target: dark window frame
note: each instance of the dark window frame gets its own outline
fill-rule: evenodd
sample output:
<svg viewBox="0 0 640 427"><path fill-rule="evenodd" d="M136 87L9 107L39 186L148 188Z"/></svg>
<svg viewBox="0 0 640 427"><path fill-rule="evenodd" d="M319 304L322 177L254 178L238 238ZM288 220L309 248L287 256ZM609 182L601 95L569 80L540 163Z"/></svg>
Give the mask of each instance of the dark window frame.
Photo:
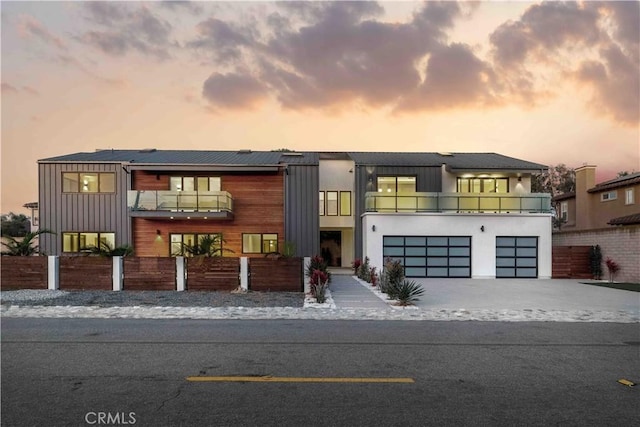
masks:
<svg viewBox="0 0 640 427"><path fill-rule="evenodd" d="M169 232L169 257L183 256L187 255L178 255L172 252L172 247L173 243L172 236L177 235L181 236L181 249L184 244L184 235L193 235L196 243L201 236L214 236L216 235L220 237L220 248L222 254L224 243L222 239L222 232L205 233L185 232L181 232L177 233L173 232Z"/></svg>
<svg viewBox="0 0 640 427"><path fill-rule="evenodd" d="M62 187L61 189L63 194L115 194L117 191L117 177L115 172L87 171L61 171L62 181ZM98 191L81 191L81 183L80 176L84 174L93 174L97 175L98 182L97 187ZM77 187L75 191L68 191L64 189L65 175L67 174L75 174L77 178ZM111 175L113 179L113 191L101 191L101 180L103 175Z"/></svg>
<svg viewBox="0 0 640 427"><path fill-rule="evenodd" d="M539 236L496 236L495 240L496 256L496 278L502 279L503 278L519 278L536 279L539 275ZM536 259L535 267L528 266L520 267L530 269L535 268L535 276L518 276L518 269L517 260L519 259ZM514 259L514 276L498 275L498 268L511 268L509 267L498 267L498 259ZM535 256L519 256L517 252L518 248L535 248L536 252ZM535 246L522 246L518 245L518 239L535 239ZM498 255L498 248L507 248L514 249L514 256ZM514 239L514 245L498 245L499 239Z"/></svg>
<svg viewBox="0 0 640 427"><path fill-rule="evenodd" d="M456 192L460 193L489 194L505 194L510 192L509 177L467 177L469 178L461 177L457 177L456 184ZM502 193L494 192L493 193L484 191L484 180L494 180L494 188L497 188L497 181L506 181L506 193ZM470 190L474 188L473 181L478 179L480 182L480 193L476 193ZM467 191L461 191L461 180L465 180L469 182L468 183Z"/></svg>
<svg viewBox="0 0 640 427"><path fill-rule="evenodd" d="M102 231L103 232L95 231L67 231L62 233L62 246L61 244L62 253L72 254L77 253L88 253L87 249L83 250L80 244L80 238L82 234L98 234L98 242L102 241L101 240L101 235L109 234L113 236L114 247L115 245L116 237L116 233L112 232ZM64 239L66 235L71 235L71 234L75 235L77 240L78 250L76 251L65 251L64 246Z"/></svg>
<svg viewBox="0 0 640 427"><path fill-rule="evenodd" d="M242 233L241 238L242 254L262 254L277 253L279 249L279 242L278 244L279 237L279 233L273 233L268 232L264 233ZM260 242L259 246L261 251L247 252L245 251L244 240L244 235L253 235L251 236L260 235ZM276 235L275 241L276 245L275 251L264 251L265 238L263 237L266 235ZM268 239L265 241L274 241L274 239Z"/></svg>

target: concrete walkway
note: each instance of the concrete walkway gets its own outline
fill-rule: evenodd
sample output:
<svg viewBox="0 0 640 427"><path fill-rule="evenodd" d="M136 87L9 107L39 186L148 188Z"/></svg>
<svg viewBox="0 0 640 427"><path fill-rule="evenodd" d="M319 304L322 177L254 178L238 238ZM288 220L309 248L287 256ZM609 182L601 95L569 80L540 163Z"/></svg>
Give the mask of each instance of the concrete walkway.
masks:
<svg viewBox="0 0 640 427"><path fill-rule="evenodd" d="M375 309L380 310L391 310L388 304L383 301L371 292L361 285L351 276L352 272L332 271L332 280L330 286L331 295L337 308Z"/></svg>

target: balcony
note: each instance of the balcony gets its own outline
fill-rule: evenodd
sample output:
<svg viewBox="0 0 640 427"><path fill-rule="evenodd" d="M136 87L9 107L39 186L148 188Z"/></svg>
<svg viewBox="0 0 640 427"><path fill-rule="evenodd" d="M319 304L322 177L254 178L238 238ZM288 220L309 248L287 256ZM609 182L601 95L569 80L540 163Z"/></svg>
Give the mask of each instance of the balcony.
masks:
<svg viewBox="0 0 640 427"><path fill-rule="evenodd" d="M551 213L551 199L549 194L543 193L513 194L481 193L393 193L367 192L365 196L365 212L446 212L469 213Z"/></svg>
<svg viewBox="0 0 640 427"><path fill-rule="evenodd" d="M228 192L222 191L211 192L189 191L164 191L142 190L129 190L127 196L127 205L132 217L184 219L233 219L233 198Z"/></svg>

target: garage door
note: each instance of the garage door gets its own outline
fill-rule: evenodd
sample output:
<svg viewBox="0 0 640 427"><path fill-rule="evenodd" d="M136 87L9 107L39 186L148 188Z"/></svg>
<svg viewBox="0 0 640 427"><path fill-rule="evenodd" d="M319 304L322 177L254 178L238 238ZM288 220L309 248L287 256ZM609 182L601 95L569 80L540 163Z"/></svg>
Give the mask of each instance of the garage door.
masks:
<svg viewBox="0 0 640 427"><path fill-rule="evenodd" d="M471 236L383 236L383 254L385 258L389 257L395 260L400 260L405 268L405 277L471 277Z"/></svg>
<svg viewBox="0 0 640 427"><path fill-rule="evenodd" d="M538 273L537 255L538 253L538 237L499 237L496 238L496 277L501 278L538 278Z"/></svg>

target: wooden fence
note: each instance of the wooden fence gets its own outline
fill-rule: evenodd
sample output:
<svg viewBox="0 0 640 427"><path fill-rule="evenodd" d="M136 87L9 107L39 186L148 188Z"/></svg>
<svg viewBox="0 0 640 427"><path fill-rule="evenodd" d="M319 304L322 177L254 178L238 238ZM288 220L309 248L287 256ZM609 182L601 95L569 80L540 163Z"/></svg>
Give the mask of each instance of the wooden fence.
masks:
<svg viewBox="0 0 640 427"><path fill-rule="evenodd" d="M176 259L171 257L124 257L124 275L123 290L176 290Z"/></svg>
<svg viewBox="0 0 640 427"><path fill-rule="evenodd" d="M590 246L552 246L552 278L559 278L591 279L592 277L589 260L589 256Z"/></svg>
<svg viewBox="0 0 640 427"><path fill-rule="evenodd" d="M48 279L47 258L36 256L32 257L10 256L3 256L1 259L1 279L0 290L7 290L30 289L47 289L48 283Z"/></svg>
<svg viewBox="0 0 640 427"><path fill-rule="evenodd" d="M187 282L186 289L190 291L228 291L236 289L240 284L239 280L240 268L238 258L199 258L195 259L191 258L186 260L187 278Z"/></svg>
<svg viewBox="0 0 640 427"><path fill-rule="evenodd" d="M112 290L112 258L83 256L79 257L73 256L69 257L60 257L59 264L60 283L59 288L62 290Z"/></svg>
<svg viewBox="0 0 640 427"><path fill-rule="evenodd" d="M302 258L282 258L278 259L258 258L249 258L250 282L249 289L256 291L283 291L302 292L304 287L303 280L304 279L302 270L303 262Z"/></svg>

